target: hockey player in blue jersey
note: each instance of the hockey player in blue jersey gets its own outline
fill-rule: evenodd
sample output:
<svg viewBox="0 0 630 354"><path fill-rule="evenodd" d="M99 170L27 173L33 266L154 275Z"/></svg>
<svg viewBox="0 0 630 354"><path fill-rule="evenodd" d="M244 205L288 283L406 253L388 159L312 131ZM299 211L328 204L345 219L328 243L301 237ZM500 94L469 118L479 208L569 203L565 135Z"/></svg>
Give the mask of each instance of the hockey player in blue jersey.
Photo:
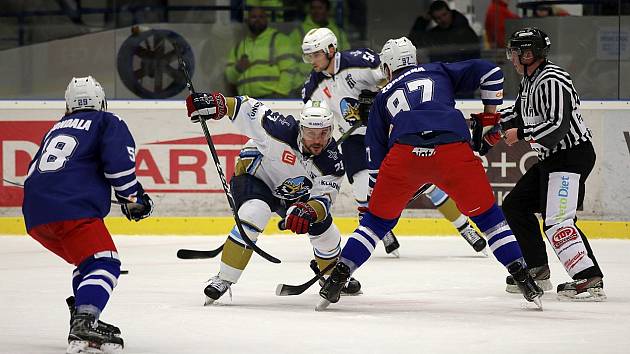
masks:
<svg viewBox="0 0 630 354"><path fill-rule="evenodd" d="M107 354L122 352L123 343L119 328L98 320L107 303L120 275L120 260L111 236L102 219L110 212L112 187L121 205L122 213L130 220L138 221L151 215L153 203L136 179L135 170L135 143L125 123L118 116L105 111L107 106L104 91L96 80L89 76L71 79L65 93L66 113L45 135L39 149L30 164L28 175L24 185L24 199L22 209L28 234L48 249L76 267L72 275L72 285L74 296L68 299L71 312L71 323L67 353L71 354L92 352L96 348Z"/></svg>
<svg viewBox="0 0 630 354"><path fill-rule="evenodd" d="M502 103L503 74L493 63L481 60L471 60L454 63L432 63L416 66L416 49L406 37L387 41L380 54L382 69L389 82L376 97L370 112L366 138L367 159L370 170L370 191L369 209L344 247L338 263L320 291L321 301L316 309L322 309L339 300L339 290L354 271L367 261L377 244L396 224L402 211L415 192L424 184L431 183L442 189L452 197L460 210L474 222L487 237L489 246L496 258L514 278L525 299L541 306L540 298L543 292L533 280L528 272L519 245L496 202L482 164L474 155L470 145L471 135L462 113L455 108L454 96L458 92L480 89L485 114L496 114L496 106Z"/></svg>
<svg viewBox="0 0 630 354"><path fill-rule="evenodd" d="M348 136L340 144L343 155L347 178L351 185L360 216L367 210L367 200L369 181L368 165L365 155L365 137L367 117L373 99L385 79L379 67L380 61L378 55L368 48L337 52L337 39L332 31L327 28L317 28L308 32L303 39L302 48L304 61L312 65L313 69L302 90L302 96L304 103L310 99L326 101L333 111L340 132ZM450 221L464 239L478 252L485 251L486 242L470 224L468 218L459 211L453 201L440 189L428 184L417 193L426 195L440 212ZM382 239L386 252L397 256L399 244L392 231Z"/></svg>

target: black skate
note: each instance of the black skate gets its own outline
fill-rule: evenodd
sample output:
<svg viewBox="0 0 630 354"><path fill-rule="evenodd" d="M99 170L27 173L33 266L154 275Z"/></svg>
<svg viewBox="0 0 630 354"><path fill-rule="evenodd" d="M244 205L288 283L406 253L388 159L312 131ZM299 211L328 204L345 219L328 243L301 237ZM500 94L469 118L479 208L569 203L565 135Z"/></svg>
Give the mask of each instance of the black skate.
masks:
<svg viewBox="0 0 630 354"><path fill-rule="evenodd" d="M96 353L98 349L105 354L121 354L124 346L123 339L109 331L104 331L96 325L96 319L94 315L83 313L77 313L74 317L68 339L69 343L66 354Z"/></svg>
<svg viewBox="0 0 630 354"><path fill-rule="evenodd" d="M343 288L341 294L342 295L347 295L351 296L358 295L362 294L361 289L361 285L359 281L352 277L351 277ZM316 274L319 274L320 271L318 266L316 260L311 260L310 265L311 270ZM325 278L323 279L319 279L320 286L324 286Z"/></svg>
<svg viewBox="0 0 630 354"><path fill-rule="evenodd" d="M108 331L113 333L115 335L120 335L121 333L120 329L116 326L107 323L100 320L98 320L97 324L99 328L100 329L104 331ZM74 317L76 313L75 303L75 299L74 296L71 296L66 299L66 302L70 311L70 326L72 326L72 324Z"/></svg>
<svg viewBox="0 0 630 354"><path fill-rule="evenodd" d="M527 268L523 268L520 262L516 262L509 266L508 269L525 299L529 302L533 302L537 305L539 309L542 309L542 305L541 298L544 292L535 282L528 271Z"/></svg>
<svg viewBox="0 0 630 354"><path fill-rule="evenodd" d="M539 287L544 291L549 291L553 288L552 284L550 280L550 270L547 264L542 266L529 268L528 271L530 275L534 280ZM512 275L506 276L506 292L511 293L521 293Z"/></svg>
<svg viewBox="0 0 630 354"><path fill-rule="evenodd" d="M210 283L205 287L204 292L206 299L204 305L205 306L209 305L213 303L229 290L230 300L232 297L231 288L232 282L221 279L219 275L212 277L209 281Z"/></svg>
<svg viewBox="0 0 630 354"><path fill-rule="evenodd" d="M393 231L390 231L384 236L383 240L382 240L387 254L390 254L398 258L400 257L398 249L399 249L400 245L396 237L393 233Z"/></svg>
<svg viewBox="0 0 630 354"><path fill-rule="evenodd" d="M467 221L462 227L458 229L461 235L473 248L477 252L481 252L484 256L488 256L488 252L486 251L486 247L487 243L484 237L482 237Z"/></svg>
<svg viewBox="0 0 630 354"><path fill-rule="evenodd" d="M605 301L607 297L603 289L603 279L598 276L585 279L581 279L557 285L557 292L558 300L563 301L602 302L600 301Z"/></svg>
<svg viewBox="0 0 630 354"><path fill-rule="evenodd" d="M338 302L342 291L345 285L348 281L350 277L350 268L345 264L339 261L322 287L319 293L321 297L320 302L314 310L319 311L326 309L330 303L334 303Z"/></svg>

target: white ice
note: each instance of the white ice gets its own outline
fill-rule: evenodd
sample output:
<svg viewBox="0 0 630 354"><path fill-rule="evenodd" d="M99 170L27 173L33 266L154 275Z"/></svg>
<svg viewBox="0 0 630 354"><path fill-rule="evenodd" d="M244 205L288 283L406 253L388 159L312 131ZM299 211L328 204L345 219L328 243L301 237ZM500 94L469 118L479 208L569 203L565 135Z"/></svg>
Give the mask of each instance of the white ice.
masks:
<svg viewBox="0 0 630 354"><path fill-rule="evenodd" d="M504 290L505 269L493 258L478 257L463 240L455 237L400 237L400 259L388 258L380 244L374 256L354 275L362 282L364 295L344 298L325 312L314 312L318 298L316 285L300 296L276 297L273 290L278 283L300 284L312 276L308 263L312 253L305 237L264 237L258 242L261 247L282 260L278 266L254 255L240 282L232 287L234 296L232 302L226 294L219 305L202 307L204 281L217 273L219 260L180 260L175 257L178 248L212 249L224 240L218 237L125 237L115 238L127 275L123 275L101 319L120 326L128 354L151 354L288 353L364 354L369 353L535 353L630 353L630 240L591 240L605 275L605 287L609 301L601 303L567 303L556 300L555 291L547 292L543 298L544 312L537 311L519 295L507 294ZM64 299L71 294L70 281L72 267L27 237L0 237L0 353L61 354L65 350L69 316ZM570 280L556 258L549 254L553 285Z"/></svg>

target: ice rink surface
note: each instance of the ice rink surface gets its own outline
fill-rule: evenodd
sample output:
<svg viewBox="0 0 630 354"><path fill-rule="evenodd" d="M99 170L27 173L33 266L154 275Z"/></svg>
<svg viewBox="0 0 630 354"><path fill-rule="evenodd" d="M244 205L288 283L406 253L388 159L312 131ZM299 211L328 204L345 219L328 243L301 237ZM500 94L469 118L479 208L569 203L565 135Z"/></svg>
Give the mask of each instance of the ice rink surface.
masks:
<svg viewBox="0 0 630 354"><path fill-rule="evenodd" d="M318 298L316 285L300 296L278 297L273 294L277 283L300 284L312 276L308 263L311 258L311 249L305 237L267 236L259 240L260 247L283 260L278 266L254 255L239 284L233 286L233 300L226 294L219 305L202 307L204 281L217 273L219 260L180 260L175 257L178 248L213 249L224 240L218 237L119 237L115 239L127 275L122 275L102 319L120 327L126 344L125 353L132 354L305 353L351 354L382 353L535 353L630 353L630 240L593 240L592 244L604 272L608 301L601 303L575 303L557 302L554 290L543 296L544 311L537 311L519 295L506 294L504 290L505 269L493 258L478 257L463 240L455 237L400 237L401 259L386 257L381 244L371 260L354 275L362 282L364 295L344 298L325 312L313 311ZM28 237L0 237L0 353L56 354L65 353L69 314L64 299L71 294L70 280L72 268ZM549 254L554 286L569 279L556 257Z"/></svg>

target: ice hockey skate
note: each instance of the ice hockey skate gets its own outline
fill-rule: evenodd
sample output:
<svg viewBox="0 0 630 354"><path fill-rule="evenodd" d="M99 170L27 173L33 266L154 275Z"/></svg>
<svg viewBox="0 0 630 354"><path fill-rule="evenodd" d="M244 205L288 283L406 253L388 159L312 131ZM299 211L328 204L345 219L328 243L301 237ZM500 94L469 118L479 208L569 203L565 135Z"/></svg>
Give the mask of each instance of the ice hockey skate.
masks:
<svg viewBox="0 0 630 354"><path fill-rule="evenodd" d="M469 223L465 223L463 229L459 230L460 234L473 248L477 252L482 254L487 257L488 253L486 249L487 243L484 237L479 234Z"/></svg>
<svg viewBox="0 0 630 354"><path fill-rule="evenodd" d="M124 345L122 338L110 331L106 331L96 325L96 319L93 315L84 313L77 313L74 317L68 339L68 343L67 354L122 354Z"/></svg>
<svg viewBox="0 0 630 354"><path fill-rule="evenodd" d="M354 296L362 294L361 287L361 283L353 277L350 277L347 283L342 289L341 295ZM319 274L320 271L317 264L316 260L311 260L310 265L311 271L312 269L315 274ZM322 288L325 283L326 278L324 277L323 279L319 279L319 283Z"/></svg>
<svg viewBox="0 0 630 354"><path fill-rule="evenodd" d="M399 249L400 245L396 237L393 233L392 231L391 231L386 234L382 240L385 248L386 253L391 255L397 258L401 257L400 256L398 249Z"/></svg>
<svg viewBox="0 0 630 354"><path fill-rule="evenodd" d="M118 327L102 321L98 319L97 324L100 330L111 332L116 335L120 335L122 333ZM76 313L75 300L74 296L69 296L66 300L70 313L71 317L70 318L70 326L72 326L73 319Z"/></svg>
<svg viewBox="0 0 630 354"><path fill-rule="evenodd" d="M204 305L205 306L211 305L229 290L230 300L232 297L231 286L233 283L229 281L221 279L218 274L209 280L209 284L205 287L204 292L206 297Z"/></svg>
<svg viewBox="0 0 630 354"><path fill-rule="evenodd" d="M537 285L544 291L549 291L553 288L552 284L550 280L550 271L548 265L542 265L544 266L529 268L528 270L530 275L534 280ZM514 280L512 275L506 276L506 292L511 293L522 293Z"/></svg>
<svg viewBox="0 0 630 354"><path fill-rule="evenodd" d="M527 268L523 268L519 262L516 262L508 267L508 269L512 275L517 285L524 297L528 302L534 302L539 309L542 310L542 303L541 298L544 292L535 282L528 271Z"/></svg>
<svg viewBox="0 0 630 354"><path fill-rule="evenodd" d="M339 262L335 267L323 286L319 293L321 297L320 302L316 305L315 310L320 311L324 310L332 303L338 302L343 288L349 279L350 277L350 268L346 264Z"/></svg>
<svg viewBox="0 0 630 354"><path fill-rule="evenodd" d="M600 277L593 277L585 279L581 279L557 285L557 294L558 300L563 301L590 302L598 302L605 301L607 297L603 289L603 279Z"/></svg>

